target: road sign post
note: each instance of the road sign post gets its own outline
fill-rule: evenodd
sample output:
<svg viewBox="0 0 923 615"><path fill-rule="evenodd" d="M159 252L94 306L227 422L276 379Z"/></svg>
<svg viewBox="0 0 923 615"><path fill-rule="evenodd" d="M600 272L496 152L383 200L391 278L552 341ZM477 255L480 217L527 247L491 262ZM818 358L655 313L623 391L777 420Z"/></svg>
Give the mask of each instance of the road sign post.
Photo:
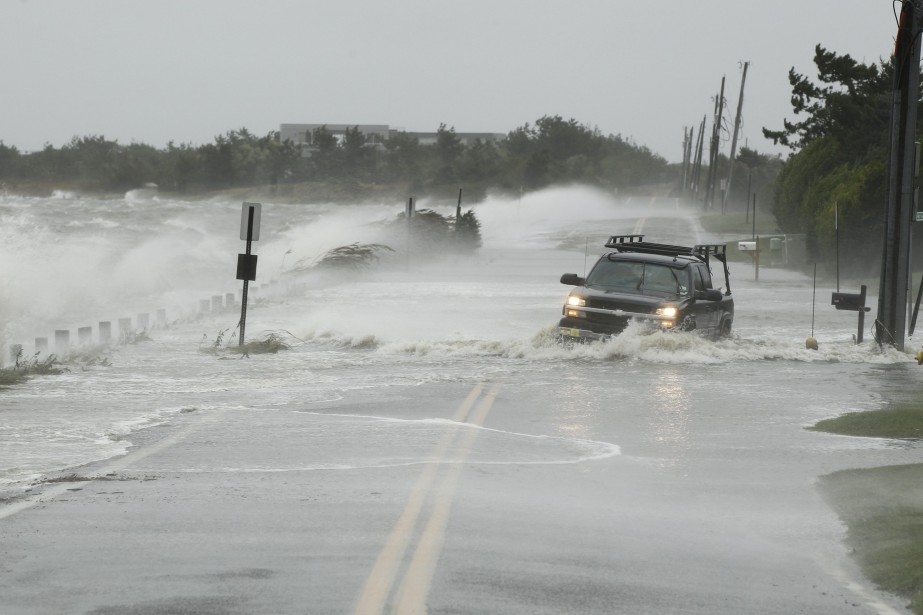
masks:
<svg viewBox="0 0 923 615"><path fill-rule="evenodd" d="M239 326L240 330L239 339L239 346L244 346L245 342L246 315L248 296L248 282L256 279L257 256L251 254L252 242L259 239L261 204L244 202L242 207L241 226L241 239L246 240L246 249L245 254L238 254L237 273L237 279L243 280L243 286L241 304L241 316Z"/></svg>

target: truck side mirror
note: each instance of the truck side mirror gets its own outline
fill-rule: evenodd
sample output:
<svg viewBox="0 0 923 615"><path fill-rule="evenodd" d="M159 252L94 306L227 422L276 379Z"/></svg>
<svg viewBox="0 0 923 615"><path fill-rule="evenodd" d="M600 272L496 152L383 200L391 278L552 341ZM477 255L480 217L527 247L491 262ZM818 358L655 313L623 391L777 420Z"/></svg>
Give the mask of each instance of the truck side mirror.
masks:
<svg viewBox="0 0 923 615"><path fill-rule="evenodd" d="M583 286L585 283L585 278L583 278L574 273L567 273L562 275L560 281L562 284L574 286Z"/></svg>
<svg viewBox="0 0 923 615"><path fill-rule="evenodd" d="M695 291L693 296L696 300L713 301L721 301L723 295L721 291L717 289L710 289L706 290L699 290Z"/></svg>

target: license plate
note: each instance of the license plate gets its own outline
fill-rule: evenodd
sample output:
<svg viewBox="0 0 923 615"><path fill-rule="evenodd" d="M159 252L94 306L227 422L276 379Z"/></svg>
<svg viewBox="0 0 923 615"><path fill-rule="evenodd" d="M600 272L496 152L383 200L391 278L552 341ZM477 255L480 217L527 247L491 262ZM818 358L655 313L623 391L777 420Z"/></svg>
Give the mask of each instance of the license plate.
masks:
<svg viewBox="0 0 923 615"><path fill-rule="evenodd" d="M580 330L578 329L561 328L561 334L567 336L576 337L580 337Z"/></svg>

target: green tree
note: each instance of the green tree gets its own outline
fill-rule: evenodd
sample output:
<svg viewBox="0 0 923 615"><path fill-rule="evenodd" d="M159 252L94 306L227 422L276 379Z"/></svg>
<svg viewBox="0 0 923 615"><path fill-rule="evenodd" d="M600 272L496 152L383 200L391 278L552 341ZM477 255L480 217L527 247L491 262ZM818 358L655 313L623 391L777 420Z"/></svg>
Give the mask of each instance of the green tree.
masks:
<svg viewBox="0 0 923 615"><path fill-rule="evenodd" d="M469 210L460 215L454 223L455 237L455 245L462 251L473 251L481 246L482 242L480 229L481 225L473 210Z"/></svg>
<svg viewBox="0 0 923 615"><path fill-rule="evenodd" d="M791 121L783 119L783 130L763 129L764 136L796 152L813 141L828 136L836 138L854 156L880 156L880 148L887 143L890 107L889 102L893 66L889 63L882 65L859 63L847 54L838 55L817 44L814 58L819 84L791 68L789 72L789 81L792 88L791 104L794 114L802 118Z"/></svg>
<svg viewBox="0 0 923 615"><path fill-rule="evenodd" d="M357 179L366 179L370 176L374 162L373 151L369 144L369 138L359 130L357 126L346 129L342 145L343 152L344 172Z"/></svg>
<svg viewBox="0 0 923 615"><path fill-rule="evenodd" d="M93 136L75 137L66 145L62 149L62 153L67 161L67 165L70 170L69 175L78 182L79 186L86 189L107 189L113 187L119 149L117 141L110 141L101 136Z"/></svg>
<svg viewBox="0 0 923 615"><path fill-rule="evenodd" d="M163 175L158 183L163 187L174 190L183 194L202 182L202 166L199 152L191 145L185 145L176 146L171 140L166 149Z"/></svg>
<svg viewBox="0 0 923 615"><path fill-rule="evenodd" d="M788 232L806 232L815 243L818 258L831 260L835 249L833 209L841 203L838 224L842 240L850 238L850 259L867 267L879 252L883 214L887 196L887 158L890 124L889 120L893 66L890 61L881 65L858 63L848 55L839 55L818 45L815 50L816 81L791 69L789 75L795 120L784 120L782 130L762 129L766 137L791 149L792 153L781 169L773 191L772 208L780 228Z"/></svg>
<svg viewBox="0 0 923 615"><path fill-rule="evenodd" d="M784 163L780 156L764 154L747 147L742 147L738 153L734 169L734 176L729 197L729 208L743 210L750 206L750 195L748 189L757 195L758 204L770 203L773 195L772 189Z"/></svg>
<svg viewBox="0 0 923 615"><path fill-rule="evenodd" d="M604 140L598 131L578 123L575 119L565 120L560 116L545 116L536 121L535 138L541 149L548 149L551 159L557 162L563 162L575 156L583 156L592 160L598 160L603 152Z"/></svg>
<svg viewBox="0 0 923 615"><path fill-rule="evenodd" d="M522 185L532 190L540 189L552 183L552 160L550 151L547 149L542 149L534 152L529 156L525 164L522 176Z"/></svg>
<svg viewBox="0 0 923 615"><path fill-rule="evenodd" d="M273 187L284 181L294 178L301 156L300 149L289 140L282 142L279 131L272 131L260 139L260 147L264 149L266 153L264 172L264 176Z"/></svg>
<svg viewBox="0 0 923 615"><path fill-rule="evenodd" d="M18 177L20 172L21 155L16 147L7 146L0 140L0 179L10 179Z"/></svg>
<svg viewBox="0 0 923 615"><path fill-rule="evenodd" d="M436 142L436 153L440 161L443 166L452 166L456 164L458 160L464 152L465 146L457 136L454 127L448 129L444 123L439 126L437 131Z"/></svg>
<svg viewBox="0 0 923 615"><path fill-rule="evenodd" d="M582 182L614 189L668 181L670 173L666 161L647 150L626 141L619 136L603 136L598 130L579 123L573 119L565 120L559 115L542 117L532 126L526 124L508 134L505 145L509 158L508 173L519 179L513 184L535 189L554 183Z"/></svg>
<svg viewBox="0 0 923 615"><path fill-rule="evenodd" d="M313 130L310 147L310 157L313 179L324 179L342 176L342 151L335 135L325 125Z"/></svg>
<svg viewBox="0 0 923 615"><path fill-rule="evenodd" d="M121 146L118 151L111 180L111 187L120 190L127 190L140 187L150 183L159 183L163 177L161 168L164 161L162 154L155 148L145 144L133 143L127 146Z"/></svg>
<svg viewBox="0 0 923 615"><path fill-rule="evenodd" d="M436 187L450 185L456 185L458 181L458 164L465 150L465 146L457 136L454 127L448 129L445 124L440 124L436 134L435 153L439 164L432 178L432 185Z"/></svg>
<svg viewBox="0 0 923 615"><path fill-rule="evenodd" d="M220 136L215 138L215 143L207 144L199 148L198 152L201 160L201 177L204 187L208 189L219 189L234 185L235 176L234 172L233 147L226 137Z"/></svg>
<svg viewBox="0 0 923 615"><path fill-rule="evenodd" d="M420 182L421 171L424 167L427 153L417 138L411 136L404 132L398 132L390 137L384 144L384 149L382 178L386 181L393 182Z"/></svg>

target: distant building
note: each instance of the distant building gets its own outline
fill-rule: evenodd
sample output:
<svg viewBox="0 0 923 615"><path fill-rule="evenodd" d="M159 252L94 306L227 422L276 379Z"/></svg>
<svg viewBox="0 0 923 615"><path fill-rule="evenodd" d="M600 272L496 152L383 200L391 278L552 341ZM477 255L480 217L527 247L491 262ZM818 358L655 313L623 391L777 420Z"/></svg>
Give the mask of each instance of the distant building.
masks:
<svg viewBox="0 0 923 615"><path fill-rule="evenodd" d="M391 129L386 125L340 124L280 124L280 137L282 141L291 140L295 145L309 146L313 145L312 140L314 130L325 127L339 142L343 140L348 129L358 128L361 133L369 138L369 144L380 145L390 137Z"/></svg>
<svg viewBox="0 0 923 615"><path fill-rule="evenodd" d="M324 127L339 141L343 140L348 129L358 128L360 132L368 138L368 143L376 147L383 147L384 142L396 134L405 134L418 140L421 145L430 145L436 143L438 132L411 132L398 128L392 128L388 125L340 124L280 124L280 137L283 142L289 140L294 144L302 146L308 156L313 144L312 139L314 130ZM466 146L470 146L479 140L483 142L497 142L503 139L508 135L501 133L464 133L456 132L456 137Z"/></svg>
<svg viewBox="0 0 923 615"><path fill-rule="evenodd" d="M505 139L507 135L502 133L462 133L456 132L455 135L466 147L472 145L477 141L494 143ZM391 131L391 135L400 132L417 139L421 145L431 145L436 143L438 132L410 132L396 129Z"/></svg>

